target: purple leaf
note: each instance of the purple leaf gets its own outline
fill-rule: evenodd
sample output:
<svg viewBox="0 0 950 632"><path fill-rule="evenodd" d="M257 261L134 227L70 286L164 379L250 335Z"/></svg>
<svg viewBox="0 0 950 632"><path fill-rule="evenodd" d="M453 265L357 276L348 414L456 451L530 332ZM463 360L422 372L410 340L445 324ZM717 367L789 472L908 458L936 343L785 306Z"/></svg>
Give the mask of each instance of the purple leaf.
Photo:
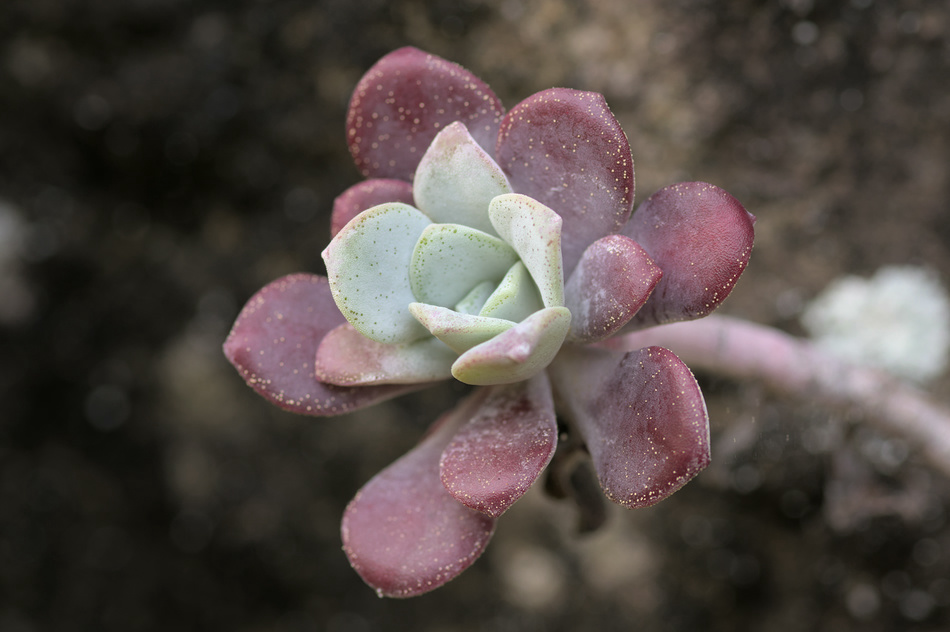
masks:
<svg viewBox="0 0 950 632"><path fill-rule="evenodd" d="M665 498L683 486L710 462L708 417L702 394L689 368L670 351L661 347L649 347L625 354L587 347L566 348L549 369L562 409L585 439L604 492L612 501L629 508L649 506Z"/></svg>
<svg viewBox="0 0 950 632"><path fill-rule="evenodd" d="M631 239L622 235L610 235L600 239L587 248L565 287L565 306L571 311L572 319L569 340L573 342L590 343L602 340L610 336L626 324L646 301L662 275L662 271L649 257L641 246Z"/></svg>
<svg viewBox="0 0 950 632"><path fill-rule="evenodd" d="M493 518L462 505L443 486L440 476L439 460L443 451L459 427L476 410L481 396L478 392L437 421L429 435L418 446L378 474L358 492L345 511L342 523L344 550L353 568L380 596L411 597L433 590L452 579L471 565L483 551L493 533L495 522Z"/></svg>
<svg viewBox="0 0 950 632"><path fill-rule="evenodd" d="M570 274L586 247L599 238L619 231L630 215L634 193L634 167L628 141L601 94L555 87L538 93L517 104L505 117L500 128L497 149L498 162L507 175L514 190L535 199L559 213L564 219L562 241L565 274Z"/></svg>
<svg viewBox="0 0 950 632"><path fill-rule="evenodd" d="M754 216L748 213L736 199L721 188L702 182L686 182L665 187L641 204L622 232L640 243L663 272L663 276L648 300L631 322L628 330L659 324L699 318L710 313L728 296L747 264L752 250Z"/></svg>
<svg viewBox="0 0 950 632"><path fill-rule="evenodd" d="M528 381L482 389L480 407L452 440L441 456L441 480L448 491L463 505L497 518L524 494L548 464L554 452L557 441L556 416L549 383L545 374L541 373Z"/></svg>
<svg viewBox="0 0 950 632"><path fill-rule="evenodd" d="M357 167L365 177L394 178L410 181L425 151L440 130L455 121L462 121L478 144L490 152L493 148L504 109L499 99L484 82L461 66L411 47L404 47L386 55L370 68L357 85L350 102L346 125L349 148Z"/></svg>
<svg viewBox="0 0 950 632"><path fill-rule="evenodd" d="M331 237L336 235L350 220L363 211L377 205L392 202L400 202L415 206L412 191L412 185L407 181L391 179L372 179L357 183L346 190L335 199L331 217Z"/></svg>
<svg viewBox="0 0 950 632"><path fill-rule="evenodd" d="M380 386L345 388L321 383L314 377L314 363L317 347L327 332L346 321L335 305L325 277L307 274L292 274L273 281L253 296L243 308L224 344L224 354L252 388L274 404L287 411L316 416L327 416L345 413L420 388L425 385Z"/></svg>

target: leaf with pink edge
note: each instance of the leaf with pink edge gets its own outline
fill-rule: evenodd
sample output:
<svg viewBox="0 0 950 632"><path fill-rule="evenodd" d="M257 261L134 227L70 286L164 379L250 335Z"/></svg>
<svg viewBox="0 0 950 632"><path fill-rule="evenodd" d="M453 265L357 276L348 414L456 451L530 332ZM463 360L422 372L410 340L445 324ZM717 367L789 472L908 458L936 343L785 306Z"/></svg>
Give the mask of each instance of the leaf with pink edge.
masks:
<svg viewBox="0 0 950 632"><path fill-rule="evenodd" d="M600 239L587 248L565 287L565 305L572 313L571 329L568 339L573 342L590 343L602 340L614 334L629 321L645 302L663 273L651 260L642 247L630 238L620 235L610 235Z"/></svg>
<svg viewBox="0 0 950 632"><path fill-rule="evenodd" d="M335 199L331 216L331 237L336 235L345 225L360 213L374 206L391 202L399 202L414 206L414 202L411 183L405 181L392 179L372 179L359 182L346 190Z"/></svg>
<svg viewBox="0 0 950 632"><path fill-rule="evenodd" d="M565 406L561 410L579 430L589 449L604 492L614 502L629 508L649 506L665 498L683 486L710 462L710 449L708 416L701 391L688 367L670 351L661 347L649 347L625 354L588 347L571 346L566 348L548 370L559 399Z"/></svg>
<svg viewBox="0 0 950 632"><path fill-rule="evenodd" d="M362 386L374 384L409 384L442 380L451 377L451 367L458 355L437 339L430 337L404 344L383 344L361 335L350 323L345 323L327 333L318 347L315 357L315 374L321 381L340 386Z"/></svg>
<svg viewBox="0 0 950 632"><path fill-rule="evenodd" d="M565 307L552 307L540 310L515 326L487 341L470 349L459 357L452 366L452 375L460 381L474 385L487 385L511 383L527 379L544 369L556 356L570 328L571 314Z"/></svg>
<svg viewBox="0 0 950 632"><path fill-rule="evenodd" d="M495 197L489 205L488 213L492 223L500 236L517 252L540 292L545 307L563 306L564 281L561 247L562 218L551 209L531 198L520 194L506 194Z"/></svg>
<svg viewBox="0 0 950 632"><path fill-rule="evenodd" d="M663 188L640 205L623 230L623 234L637 241L663 271L663 276L648 300L630 323L628 330L659 324L699 318L709 314L729 295L747 264L752 250L755 218L732 196L721 188L702 182L685 182Z"/></svg>
<svg viewBox="0 0 950 632"><path fill-rule="evenodd" d="M436 337L455 352L461 354L476 346L513 327L517 323L507 320L468 314L439 306L420 303L411 303L409 308L414 317Z"/></svg>
<svg viewBox="0 0 950 632"><path fill-rule="evenodd" d="M284 410L314 416L328 416L341 414L383 401L426 385L375 386L352 388L344 388L319 382L314 374L314 359L318 345L327 332L345 322L333 300L326 277L308 274L293 274L275 280L256 293L243 308L224 344L224 353L248 384L261 395Z"/></svg>
<svg viewBox="0 0 950 632"><path fill-rule="evenodd" d="M526 492L550 461L557 443L557 423L550 385L543 371L527 381L486 388L487 395L479 408L455 436L442 454L440 464L442 481L448 491L463 505L497 518Z"/></svg>
<svg viewBox="0 0 950 632"><path fill-rule="evenodd" d="M496 154L498 162L507 175L514 190L529 196L554 209L564 220L562 241L565 274L570 274L588 245L601 237L618 232L629 217L634 197L634 166L628 141L620 125L609 109L601 94L554 87L535 94L516 105L505 117L500 128Z"/></svg>
<svg viewBox="0 0 950 632"><path fill-rule="evenodd" d="M463 123L455 122L439 132L423 157L416 171L412 187L418 208L436 223L466 225L492 235L497 235L487 215L488 206L494 196L512 192L511 188L504 173L487 152L474 141Z"/></svg>
<svg viewBox="0 0 950 632"><path fill-rule="evenodd" d="M428 592L448 582L470 566L481 555L494 531L496 519L460 504L443 486L440 475L440 457L459 427L476 411L484 394L478 391L437 421L429 435L411 451L378 474L364 486L346 508L341 527L344 551L354 569L382 597L412 597Z"/></svg>
<svg viewBox="0 0 950 632"><path fill-rule="evenodd" d="M504 110L499 99L486 84L469 71L454 63L411 47L404 47L387 54L368 70L357 84L350 102L346 121L348 145L357 167L365 177L395 178L410 181L424 153L440 130L455 121L462 121L477 143L486 148L493 149Z"/></svg>

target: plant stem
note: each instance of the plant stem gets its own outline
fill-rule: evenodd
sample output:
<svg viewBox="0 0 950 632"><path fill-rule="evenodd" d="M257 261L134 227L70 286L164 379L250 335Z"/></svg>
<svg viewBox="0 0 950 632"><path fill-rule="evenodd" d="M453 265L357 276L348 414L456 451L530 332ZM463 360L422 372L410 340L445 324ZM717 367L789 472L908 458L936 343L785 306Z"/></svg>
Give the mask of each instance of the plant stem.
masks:
<svg viewBox="0 0 950 632"><path fill-rule="evenodd" d="M738 380L759 380L776 390L801 397L818 398L828 403L855 411L887 433L904 438L919 448L930 464L950 476L950 410L936 403L924 391L881 371L844 362L821 350L810 342L769 327L734 318L714 315L699 320L665 325L631 333L604 343L611 349L630 351L652 345L667 347L673 351L690 367L723 375Z"/></svg>

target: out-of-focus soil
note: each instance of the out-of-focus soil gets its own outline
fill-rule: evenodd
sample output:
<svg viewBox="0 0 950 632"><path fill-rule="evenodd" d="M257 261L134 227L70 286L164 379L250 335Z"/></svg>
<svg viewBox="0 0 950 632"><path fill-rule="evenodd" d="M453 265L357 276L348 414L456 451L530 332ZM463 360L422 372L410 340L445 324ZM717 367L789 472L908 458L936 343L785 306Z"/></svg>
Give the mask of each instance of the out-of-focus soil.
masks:
<svg viewBox="0 0 950 632"><path fill-rule="evenodd" d="M553 84L603 92L629 137L636 162L638 202L664 184L689 179L710 181L734 193L758 219L753 262L722 310L797 333L800 308L833 278L901 262L929 267L950 283L950 2L918 0L651 1L463 0L416 1L6 0L0 6L0 630L240 630L245 631L504 630L944 630L950 627L950 543L947 478L927 468L907 442L871 431L854 415L701 374L713 422L714 464L687 487L651 510L613 511L606 530L577 537L574 509L533 490L504 517L486 555L458 579L428 596L406 601L380 600L350 569L340 547L339 515L360 485L416 442L426 425L458 395L458 388L435 389L340 419L314 420L282 413L251 392L222 357L219 347L239 307L261 286L284 273L321 270L332 198L359 178L345 148L343 125L348 95L363 72L387 51L408 43L460 62L485 79L508 105ZM946 377L931 386L937 398L950 399Z"/></svg>

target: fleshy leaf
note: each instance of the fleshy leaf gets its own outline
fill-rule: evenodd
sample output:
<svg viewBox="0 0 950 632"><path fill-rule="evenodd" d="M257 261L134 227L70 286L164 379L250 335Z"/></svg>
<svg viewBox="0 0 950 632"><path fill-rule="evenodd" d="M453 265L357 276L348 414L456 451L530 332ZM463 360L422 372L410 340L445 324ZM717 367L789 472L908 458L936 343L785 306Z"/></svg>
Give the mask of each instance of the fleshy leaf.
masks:
<svg viewBox="0 0 950 632"><path fill-rule="evenodd" d="M527 196L519 194L507 194L495 197L489 207L489 217L499 235L514 248L534 280L540 292L545 307L563 306L563 296L564 278L562 268L561 239L562 218L550 208Z"/></svg>
<svg viewBox="0 0 950 632"><path fill-rule="evenodd" d="M589 343L605 339L615 333L629 321L645 302L662 275L662 271L649 257L641 246L631 239L622 235L610 235L595 242L588 247L565 286L565 302L572 315L571 331L568 339L574 342Z"/></svg>
<svg viewBox="0 0 950 632"><path fill-rule="evenodd" d="M518 322L544 307L538 289L527 270L523 262L519 261L513 265L494 291L484 304L478 315Z"/></svg>
<svg viewBox="0 0 950 632"><path fill-rule="evenodd" d="M455 311L466 314L477 315L496 288L496 284L489 281L485 281L475 286L455 307Z"/></svg>
<svg viewBox="0 0 950 632"><path fill-rule="evenodd" d="M495 519L462 505L446 489L441 482L439 461L444 449L462 423L472 415L482 394L477 392L435 423L434 429L419 445L371 479L357 494L345 510L341 527L344 551L354 569L382 597L412 597L428 592L448 582L470 566L482 553L494 531Z"/></svg>
<svg viewBox="0 0 950 632"><path fill-rule="evenodd" d="M432 224L422 232L412 253L409 274L411 289L417 301L446 307L453 306L464 298L470 290L484 281L500 281L518 258L516 252L503 240L473 228L457 224Z"/></svg>
<svg viewBox="0 0 950 632"><path fill-rule="evenodd" d="M688 367L670 351L661 347L649 347L625 354L590 347L568 346L548 369L559 400L565 407L560 409L579 430L588 446L604 492L612 501L626 507L646 507L664 499L684 485L710 462L708 416L701 391Z"/></svg>
<svg viewBox="0 0 950 632"><path fill-rule="evenodd" d="M348 145L357 167L365 177L395 178L410 181L424 153L440 130L455 121L464 123L477 143L483 147L493 149L504 110L499 99L483 81L457 64L411 47L405 47L396 50L380 59L358 82L350 102L346 121Z"/></svg>
<svg viewBox="0 0 950 632"><path fill-rule="evenodd" d="M506 116L501 125L496 152L498 162L507 175L514 190L529 196L554 209L564 219L563 238L564 270L569 276L587 246L599 238L619 231L629 217L634 197L634 167L628 140L601 94L554 87L532 95L514 107Z"/></svg>
<svg viewBox="0 0 950 632"><path fill-rule="evenodd" d="M729 295L748 262L752 250L754 217L732 196L721 188L702 182L686 182L663 188L640 205L622 232L638 242L663 271L663 275L649 299L630 323L628 330L658 324L699 318L710 313Z"/></svg>
<svg viewBox="0 0 950 632"><path fill-rule="evenodd" d="M409 307L410 311L433 335L458 354L463 353L472 348L513 327L516 323L511 321L462 313L443 307L421 303L412 303Z"/></svg>
<svg viewBox="0 0 950 632"><path fill-rule="evenodd" d="M345 322L333 300L325 277L307 274L293 274L275 280L256 293L243 308L224 344L224 353L245 380L255 391L284 410L314 416L327 416L345 413L419 388L424 385L343 388L318 382L314 373L314 359L317 347L328 331Z"/></svg>
<svg viewBox="0 0 950 632"><path fill-rule="evenodd" d="M374 206L391 202L400 202L414 206L412 186L409 182L392 179L372 179L359 182L346 190L335 199L331 217L331 237L336 235L342 228L358 214Z"/></svg>
<svg viewBox="0 0 950 632"><path fill-rule="evenodd" d="M440 465L442 481L446 488L461 504L497 518L526 492L550 461L556 447L558 430L550 385L543 371L528 381L484 389L488 394L477 411L455 436L442 454Z"/></svg>
<svg viewBox="0 0 950 632"><path fill-rule="evenodd" d="M429 337L404 344L384 344L362 336L350 323L344 323L326 334L315 355L315 373L321 381L340 386L357 386L375 384L409 384L447 379L451 376L451 367L457 356L439 340Z"/></svg>
<svg viewBox="0 0 950 632"><path fill-rule="evenodd" d="M495 235L495 231L488 218L487 209L493 197L513 191L504 173L487 152L477 144L461 122L454 122L440 132L424 155L416 171L412 187L418 208L436 223L461 224Z"/></svg>
<svg viewBox="0 0 950 632"><path fill-rule="evenodd" d="M391 203L377 206L363 212L346 225L334 238L323 252L332 293L338 307L348 321L363 335L379 342L389 344L410 342L428 334L408 311L408 304L415 300L409 280L408 270L416 242L423 231L431 223L427 217L414 207L401 203Z"/></svg>
<svg viewBox="0 0 950 632"><path fill-rule="evenodd" d="M535 313L514 327L471 349L459 357L453 365L452 373L455 378L468 384L479 385L504 384L528 379L542 370L552 361L560 348L570 327L571 314L565 307L550 307Z"/></svg>

